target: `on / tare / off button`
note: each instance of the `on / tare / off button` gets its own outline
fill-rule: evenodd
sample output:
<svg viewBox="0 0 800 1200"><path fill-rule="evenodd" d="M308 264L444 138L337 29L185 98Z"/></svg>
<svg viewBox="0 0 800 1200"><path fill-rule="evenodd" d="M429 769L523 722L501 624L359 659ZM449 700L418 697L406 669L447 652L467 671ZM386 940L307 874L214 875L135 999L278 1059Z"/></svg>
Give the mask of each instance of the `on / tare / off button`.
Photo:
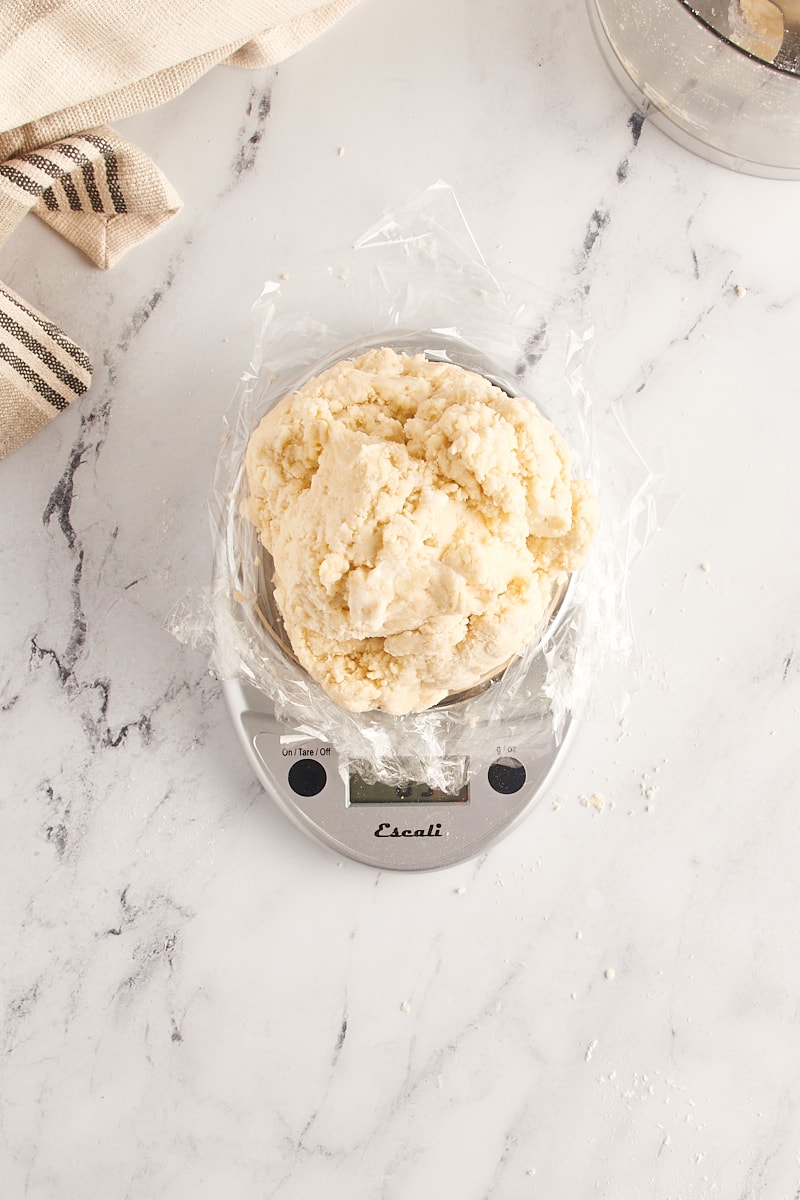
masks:
<svg viewBox="0 0 800 1200"><path fill-rule="evenodd" d="M526 771L524 765L518 760L512 757L504 757L496 760L488 767L488 781L493 790L502 794L512 794L518 792L524 785L526 778Z"/></svg>
<svg viewBox="0 0 800 1200"><path fill-rule="evenodd" d="M322 763L313 758L303 758L294 762L288 770L288 782L291 789L298 795L308 797L316 795L322 791L327 781L327 773Z"/></svg>

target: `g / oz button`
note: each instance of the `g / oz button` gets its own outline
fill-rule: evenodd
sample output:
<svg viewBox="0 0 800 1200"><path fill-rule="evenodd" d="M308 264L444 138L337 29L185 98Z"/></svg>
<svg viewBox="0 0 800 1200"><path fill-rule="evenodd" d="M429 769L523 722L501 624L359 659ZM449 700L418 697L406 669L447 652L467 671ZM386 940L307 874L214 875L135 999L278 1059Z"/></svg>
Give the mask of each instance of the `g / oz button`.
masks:
<svg viewBox="0 0 800 1200"><path fill-rule="evenodd" d="M316 795L322 791L327 781L327 773L322 763L313 758L303 758L293 763L288 772L288 780L290 788L298 795L308 797Z"/></svg>
<svg viewBox="0 0 800 1200"><path fill-rule="evenodd" d="M518 760L512 757L503 757L493 762L488 769L488 781L493 790L502 794L512 794L518 792L524 785L526 778L526 771L524 765Z"/></svg>

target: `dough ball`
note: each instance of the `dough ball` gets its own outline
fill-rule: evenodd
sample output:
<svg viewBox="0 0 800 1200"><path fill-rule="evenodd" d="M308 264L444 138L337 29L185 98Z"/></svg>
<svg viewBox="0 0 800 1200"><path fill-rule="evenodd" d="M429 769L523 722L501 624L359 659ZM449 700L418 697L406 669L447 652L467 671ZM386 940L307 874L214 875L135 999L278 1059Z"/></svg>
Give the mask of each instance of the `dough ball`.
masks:
<svg viewBox="0 0 800 1200"><path fill-rule="evenodd" d="M295 655L311 676L345 709L357 712L379 709L396 714L422 710L496 672L536 636L557 581L583 563L597 524L597 504L588 483L571 479L569 447L530 401L512 397L475 372L382 348L336 364L275 405L252 434L245 457L249 491L244 510L273 559L275 596Z"/></svg>

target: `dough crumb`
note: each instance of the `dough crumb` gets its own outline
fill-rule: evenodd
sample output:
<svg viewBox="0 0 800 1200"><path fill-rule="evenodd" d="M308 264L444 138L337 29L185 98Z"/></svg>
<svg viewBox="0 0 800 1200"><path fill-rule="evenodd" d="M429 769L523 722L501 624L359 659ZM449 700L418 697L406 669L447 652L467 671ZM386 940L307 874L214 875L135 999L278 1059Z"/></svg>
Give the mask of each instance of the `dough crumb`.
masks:
<svg viewBox="0 0 800 1200"><path fill-rule="evenodd" d="M604 810L606 803L605 797L599 793L595 793L590 796L585 796L580 799L581 806L594 808L598 813Z"/></svg>
<svg viewBox="0 0 800 1200"><path fill-rule="evenodd" d="M410 1012L410 1007L411 1009L410 1003L405 999L400 1006L400 1012L406 1013Z"/></svg>
<svg viewBox="0 0 800 1200"><path fill-rule="evenodd" d="M711 568L710 563L704 561L700 563L700 569L706 573L710 572Z"/></svg>
<svg viewBox="0 0 800 1200"><path fill-rule="evenodd" d="M737 284L735 288L735 293L738 298L743 298L747 293L747 289L743 286Z"/></svg>
<svg viewBox="0 0 800 1200"><path fill-rule="evenodd" d="M263 419L249 440L246 457L249 496L242 506L274 561L274 596L296 659L334 701L350 712L416 713L492 677L541 633L556 589L584 562L598 523L597 502L588 481L572 479L570 447L529 400L512 396L476 372L383 347L337 363L282 399Z"/></svg>
<svg viewBox="0 0 800 1200"><path fill-rule="evenodd" d="M585 1054L585 1061L587 1062L591 1061L594 1051L597 1048L598 1042L595 1038L590 1043L587 1048Z"/></svg>
<svg viewBox="0 0 800 1200"><path fill-rule="evenodd" d="M340 145L337 149L337 155L338 157L342 157L344 155L345 151L345 147Z"/></svg>
<svg viewBox="0 0 800 1200"><path fill-rule="evenodd" d="M462 886L460 886L455 889L455 893L458 895L464 895L466 892L466 888Z"/></svg>
<svg viewBox="0 0 800 1200"><path fill-rule="evenodd" d="M615 970L610 967L605 970L604 975L605 979L610 981L615 979Z"/></svg>

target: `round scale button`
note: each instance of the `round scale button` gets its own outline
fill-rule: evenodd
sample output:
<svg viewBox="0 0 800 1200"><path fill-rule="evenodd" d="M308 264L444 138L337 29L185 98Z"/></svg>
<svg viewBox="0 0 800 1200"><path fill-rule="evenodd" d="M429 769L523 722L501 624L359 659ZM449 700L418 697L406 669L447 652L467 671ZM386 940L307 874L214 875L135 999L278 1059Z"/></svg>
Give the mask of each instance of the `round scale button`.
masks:
<svg viewBox="0 0 800 1200"><path fill-rule="evenodd" d="M306 797L314 796L321 792L327 783L327 773L322 763L313 758L302 758L291 765L288 772L288 782L291 789L298 795Z"/></svg>
<svg viewBox="0 0 800 1200"><path fill-rule="evenodd" d="M488 781L493 790L502 794L512 794L518 792L524 785L526 778L526 771L524 765L518 760L512 757L502 757L493 762L488 769Z"/></svg>

